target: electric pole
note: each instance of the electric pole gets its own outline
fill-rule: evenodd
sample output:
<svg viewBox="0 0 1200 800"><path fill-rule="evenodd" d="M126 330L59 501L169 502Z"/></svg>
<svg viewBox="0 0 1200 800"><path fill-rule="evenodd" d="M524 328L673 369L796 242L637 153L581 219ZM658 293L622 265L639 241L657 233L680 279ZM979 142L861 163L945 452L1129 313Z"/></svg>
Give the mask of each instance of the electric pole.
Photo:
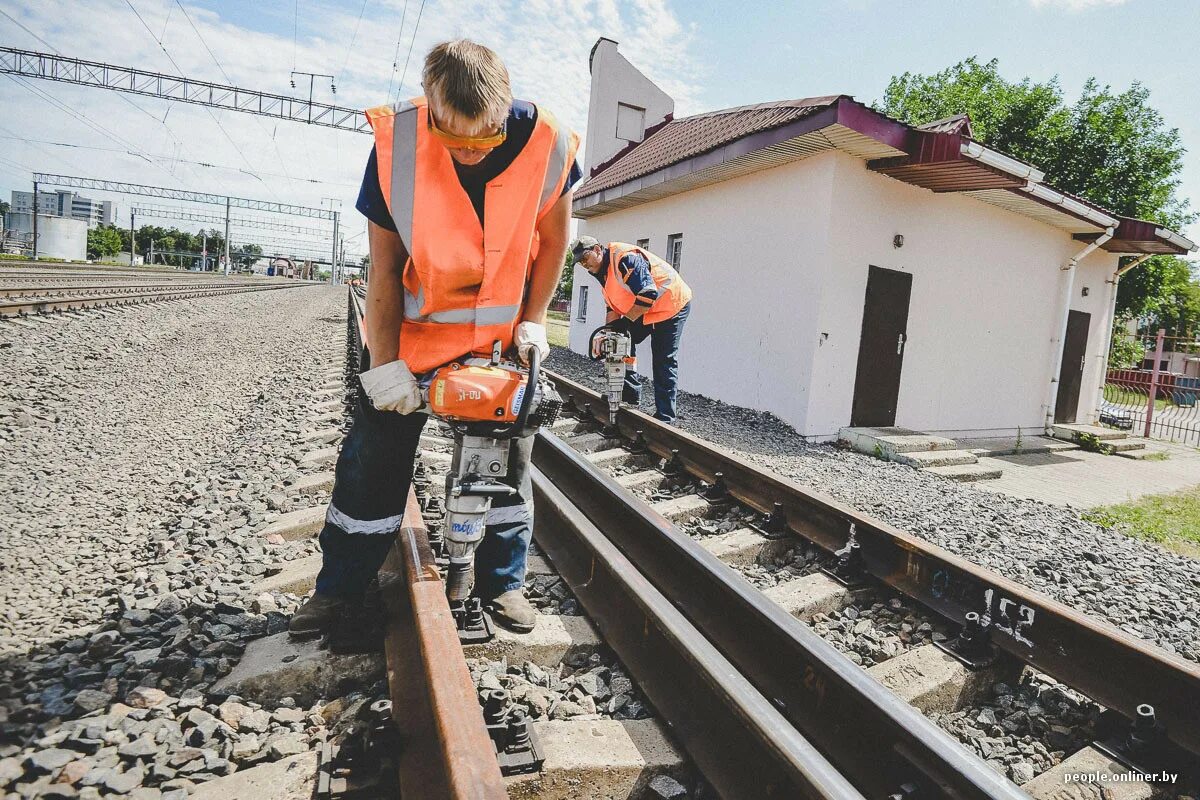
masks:
<svg viewBox="0 0 1200 800"><path fill-rule="evenodd" d="M225 239L225 264L224 273L227 277L229 273L230 265L230 211L231 202L228 196L226 200Z"/></svg>
<svg viewBox="0 0 1200 800"><path fill-rule="evenodd" d="M38 181L34 179L33 186L32 227L32 235L33 239L32 246L32 257L35 262L38 258L38 199L39 188Z"/></svg>
<svg viewBox="0 0 1200 800"><path fill-rule="evenodd" d="M308 122L312 123L312 112L313 88L315 77L330 78L331 93L336 94L336 88L333 75L306 72L293 70L291 73L291 84L292 88L296 88L295 77L297 75L308 76L310 81L308 104Z"/></svg>
<svg viewBox="0 0 1200 800"><path fill-rule="evenodd" d="M135 265L135 233L134 229L135 221L135 212L131 206L130 217L130 265L131 267Z"/></svg>

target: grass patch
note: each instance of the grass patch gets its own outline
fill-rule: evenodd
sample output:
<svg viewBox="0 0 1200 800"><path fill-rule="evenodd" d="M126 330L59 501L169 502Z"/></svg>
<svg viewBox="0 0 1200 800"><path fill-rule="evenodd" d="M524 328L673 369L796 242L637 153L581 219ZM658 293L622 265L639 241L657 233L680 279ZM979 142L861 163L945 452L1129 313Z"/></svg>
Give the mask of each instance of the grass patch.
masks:
<svg viewBox="0 0 1200 800"><path fill-rule="evenodd" d="M550 345L564 348L569 346L569 323L566 319L565 313L562 318L555 316L557 312L548 312L547 327L547 338Z"/></svg>
<svg viewBox="0 0 1200 800"><path fill-rule="evenodd" d="M1140 460L1146 461L1165 461L1169 459L1171 455L1168 451L1158 451L1147 454Z"/></svg>
<svg viewBox="0 0 1200 800"><path fill-rule="evenodd" d="M1083 518L1105 527L1112 528L1131 537L1151 540L1165 545L1174 550L1200 556L1200 485L1175 493L1147 496L1132 502L1091 509L1083 514Z"/></svg>

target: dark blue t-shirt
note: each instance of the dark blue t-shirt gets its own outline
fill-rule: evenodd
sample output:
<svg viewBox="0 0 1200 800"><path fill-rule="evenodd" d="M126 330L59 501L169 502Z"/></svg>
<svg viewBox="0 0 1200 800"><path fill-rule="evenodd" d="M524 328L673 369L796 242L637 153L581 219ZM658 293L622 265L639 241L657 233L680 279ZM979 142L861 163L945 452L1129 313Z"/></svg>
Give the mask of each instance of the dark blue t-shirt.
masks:
<svg viewBox="0 0 1200 800"><path fill-rule="evenodd" d="M514 99L507 123L507 135L505 141L493 150L477 165L464 165L454 162L454 166L460 182L470 199L482 225L484 218L484 199L486 184L499 175L512 163L528 141L534 129L537 117L536 105L525 101ZM385 202L379 181L376 151L372 146L356 206L368 219L387 230L395 231L396 227ZM581 180L582 174L577 161L572 164L560 197Z"/></svg>
<svg viewBox="0 0 1200 800"><path fill-rule="evenodd" d="M637 252L631 252L623 257L618 264L618 272L626 285L635 296L635 304L648 307L659 297L660 292L653 279L650 265L647 259ZM593 275L603 286L606 282L610 262L610 253L606 248L603 252L601 268Z"/></svg>

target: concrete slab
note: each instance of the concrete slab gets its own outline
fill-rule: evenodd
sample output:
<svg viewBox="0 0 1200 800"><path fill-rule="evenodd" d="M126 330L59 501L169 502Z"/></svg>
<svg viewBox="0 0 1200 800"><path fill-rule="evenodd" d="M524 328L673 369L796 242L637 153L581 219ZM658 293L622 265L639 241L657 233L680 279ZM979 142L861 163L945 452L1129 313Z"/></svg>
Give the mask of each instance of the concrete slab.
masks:
<svg viewBox="0 0 1200 800"><path fill-rule="evenodd" d="M318 410L325 411L344 408L345 404L343 400L339 399L328 400L315 403L313 407Z"/></svg>
<svg viewBox="0 0 1200 800"><path fill-rule="evenodd" d="M310 444L321 444L333 442L341 438L343 434L340 428L336 427L328 427L302 434L301 441Z"/></svg>
<svg viewBox="0 0 1200 800"><path fill-rule="evenodd" d="M996 681L1002 680L1011 669L1006 662L991 668L973 671L935 646L925 645L905 652L881 664L868 668L867 672L898 696L925 713L935 712L948 713L970 704L978 697L987 692Z"/></svg>
<svg viewBox="0 0 1200 800"><path fill-rule="evenodd" d="M343 410L335 410L320 414L311 418L304 423L307 425L311 425L314 427L326 427L328 423L335 423L341 421L345 416Z"/></svg>
<svg viewBox="0 0 1200 800"><path fill-rule="evenodd" d="M546 575L558 574L550 561L542 555L531 554L527 556L526 571L527 576Z"/></svg>
<svg viewBox="0 0 1200 800"><path fill-rule="evenodd" d="M623 474L616 477L616 483L624 488L631 490L659 484L666 480L666 476L660 471L653 469L648 469L641 471Z"/></svg>
<svg viewBox="0 0 1200 800"><path fill-rule="evenodd" d="M785 552L797 543L793 538L768 539L761 534L749 528L741 528L726 534L704 537L699 540L702 547L725 563L734 566L747 566L757 563L768 563Z"/></svg>
<svg viewBox="0 0 1200 800"><path fill-rule="evenodd" d="M819 613L829 614L844 608L854 601L854 593L823 573L813 573L766 589L763 593L791 615L806 622Z"/></svg>
<svg viewBox="0 0 1200 800"><path fill-rule="evenodd" d="M1124 439L1107 441L1106 444L1113 453L1124 454L1133 451L1144 450L1146 447L1146 440L1139 438L1128 438Z"/></svg>
<svg viewBox="0 0 1200 800"><path fill-rule="evenodd" d="M1176 492L1200 485L1200 449L1179 444L1156 441L1146 450L1164 454L1149 460L1133 460L1079 450L1063 453L1024 454L981 459L980 464L1000 466L1005 472L1000 479L979 484L980 489L1081 509L1126 502L1148 495Z"/></svg>
<svg viewBox="0 0 1200 800"><path fill-rule="evenodd" d="M303 476L294 483L286 488L286 492L292 492L303 495L313 495L331 491L334 483L335 475L334 471L326 471Z"/></svg>
<svg viewBox="0 0 1200 800"><path fill-rule="evenodd" d="M332 388L319 388L313 391L313 396L323 400L344 394L345 390L344 386L339 385Z"/></svg>
<svg viewBox="0 0 1200 800"><path fill-rule="evenodd" d="M651 719L622 721L598 719L588 720L539 721L532 725L544 747L545 761L541 773L507 778L509 797L516 800L610 800L614 798L643 797L649 782L659 775L667 775L687 785L692 781L683 752L671 740L660 723Z"/></svg>
<svg viewBox="0 0 1200 800"><path fill-rule="evenodd" d="M240 660L230 673L216 682L210 691L219 695L235 694L261 704L276 703L284 697L291 696L302 706L307 707L320 697L332 697L343 693L351 687L369 685L384 675L385 661L382 653L338 655L320 648L318 640L294 641L286 632L251 641Z"/></svg>
<svg viewBox="0 0 1200 800"><path fill-rule="evenodd" d="M923 471L953 480L966 482L998 479L1002 476L1003 470L996 466L979 463L977 464L967 464L929 467Z"/></svg>
<svg viewBox="0 0 1200 800"><path fill-rule="evenodd" d="M955 442L951 439L900 427L848 427L840 429L838 437L840 441L845 441L855 450L868 454L875 454L877 445L881 454L889 457L901 453L936 450L951 450L956 448Z"/></svg>
<svg viewBox="0 0 1200 800"><path fill-rule="evenodd" d="M584 453L610 449L619 443L619 440L598 432L593 432L570 436L565 436L564 441L571 447L577 451Z"/></svg>
<svg viewBox="0 0 1200 800"><path fill-rule="evenodd" d="M1033 436L1025 435L1020 437L998 437L963 439L956 440L959 449L966 450L977 456L994 456L1072 451L1080 449L1077 444L1039 435Z"/></svg>
<svg viewBox="0 0 1200 800"><path fill-rule="evenodd" d="M314 536L319 533L324 524L327 507L322 505L297 510L283 514L276 520L258 532L259 536L265 537L273 534L281 536L284 540L293 541Z"/></svg>
<svg viewBox="0 0 1200 800"><path fill-rule="evenodd" d="M566 416L559 416L551 426L551 431L561 437L565 437L575 434L594 430L596 422L582 420L578 418Z"/></svg>
<svg viewBox="0 0 1200 800"><path fill-rule="evenodd" d="M228 800L232 798L253 798L257 800L308 800L315 794L318 765L318 753L314 750L277 761L241 770L230 775L198 784L187 795L194 800Z"/></svg>
<svg viewBox="0 0 1200 800"><path fill-rule="evenodd" d="M299 462L302 466L320 466L335 463L338 455L338 447L330 447L311 451L302 456Z"/></svg>
<svg viewBox="0 0 1200 800"><path fill-rule="evenodd" d="M586 459L593 464L600 467L620 465L629 459L636 456L627 450L621 447L615 447L591 452L586 455Z"/></svg>
<svg viewBox="0 0 1200 800"><path fill-rule="evenodd" d="M1142 780L1131 780L1130 770L1092 747L1086 747L1021 786L1034 800L1149 800L1154 794L1154 785Z"/></svg>
<svg viewBox="0 0 1200 800"><path fill-rule="evenodd" d="M337 390L344 389L345 385L343 381L340 378L328 380L319 387L322 390Z"/></svg>
<svg viewBox="0 0 1200 800"><path fill-rule="evenodd" d="M426 433L422 433L419 439L420 447L448 448L452 448L454 443L452 438Z"/></svg>
<svg viewBox="0 0 1200 800"><path fill-rule="evenodd" d="M685 519L702 518L711 510L711 505L699 495L687 495L653 503L651 507L665 518L672 521L677 521Z"/></svg>
<svg viewBox="0 0 1200 800"><path fill-rule="evenodd" d="M452 454L443 452L423 451L421 457L428 466L438 468L449 468L452 462Z"/></svg>
<svg viewBox="0 0 1200 800"><path fill-rule="evenodd" d="M957 449L950 450L918 451L907 453L901 452L892 456L892 460L921 469L932 467L967 465L974 465L977 461L977 457L968 451Z"/></svg>
<svg viewBox="0 0 1200 800"><path fill-rule="evenodd" d="M507 656L509 663L532 662L540 666L551 667L557 666L569 653L582 652L590 655L601 643L598 633L584 616L539 615L534 631L524 634L515 633L497 625L495 638L488 643L466 645L463 649L466 657L496 660Z"/></svg>
<svg viewBox="0 0 1200 800"><path fill-rule="evenodd" d="M322 555L319 553L284 563L283 570L278 574L265 578L260 582L256 591L260 593L273 591L294 594L300 596L306 595L314 589L316 578L322 564Z"/></svg>
<svg viewBox="0 0 1200 800"><path fill-rule="evenodd" d="M1110 428L1078 423L1065 423L1052 425L1052 435L1056 438L1074 442L1077 433L1088 433L1104 441L1124 439L1129 436L1126 432Z"/></svg>

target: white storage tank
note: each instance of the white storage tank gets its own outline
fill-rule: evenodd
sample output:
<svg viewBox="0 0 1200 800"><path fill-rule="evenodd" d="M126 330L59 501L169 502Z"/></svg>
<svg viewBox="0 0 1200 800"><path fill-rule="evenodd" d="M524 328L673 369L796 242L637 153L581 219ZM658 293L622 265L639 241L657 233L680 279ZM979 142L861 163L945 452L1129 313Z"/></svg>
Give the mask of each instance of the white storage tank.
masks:
<svg viewBox="0 0 1200 800"><path fill-rule="evenodd" d="M38 214L38 256L75 261L85 261L87 257L87 237L88 225L86 220ZM31 233L33 226L32 215L28 212L10 212L7 217L9 229L24 233Z"/></svg>

